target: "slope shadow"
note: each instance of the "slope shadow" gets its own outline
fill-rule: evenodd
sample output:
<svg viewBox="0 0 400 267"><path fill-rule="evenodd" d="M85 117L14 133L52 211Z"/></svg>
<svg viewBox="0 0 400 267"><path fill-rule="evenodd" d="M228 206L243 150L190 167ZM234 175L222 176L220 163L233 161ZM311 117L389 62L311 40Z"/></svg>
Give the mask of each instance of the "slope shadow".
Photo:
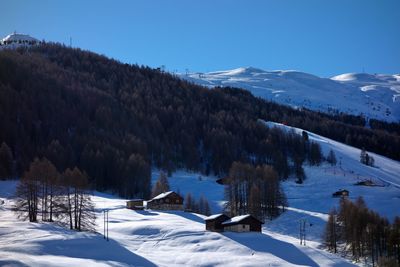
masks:
<svg viewBox="0 0 400 267"><path fill-rule="evenodd" d="M105 211L105 210L109 211L118 210L124 209L127 207L124 205L119 205L109 208L97 208L93 209L96 211L94 212L101 213Z"/></svg>
<svg viewBox="0 0 400 267"><path fill-rule="evenodd" d="M268 235L260 233L242 233L224 232L223 235L231 239L236 242L241 244L256 252L269 253L286 261L292 264L308 266L319 266L319 265L298 248L292 244L278 240L273 238Z"/></svg>
<svg viewBox="0 0 400 267"><path fill-rule="evenodd" d="M36 251L36 255L38 251L41 254L46 255L65 256L74 258L91 259L97 261L102 261L107 262L111 261L132 266L156 266L155 264L144 258L130 251L115 241L111 239L107 242L100 236L86 236L84 237L80 237L64 240L49 240L37 241L37 244L41 247Z"/></svg>
<svg viewBox="0 0 400 267"><path fill-rule="evenodd" d="M29 267L29 265L27 265L17 260L1 260L0 258L0 266L14 266L25 267Z"/></svg>
<svg viewBox="0 0 400 267"><path fill-rule="evenodd" d="M191 220L195 222L202 223L204 223L204 219L201 217L193 213L181 211L162 211L165 213L176 215L180 216L186 219Z"/></svg>
<svg viewBox="0 0 400 267"><path fill-rule="evenodd" d="M152 212L149 210L135 210L136 213L146 216L156 216L160 214L153 212Z"/></svg>

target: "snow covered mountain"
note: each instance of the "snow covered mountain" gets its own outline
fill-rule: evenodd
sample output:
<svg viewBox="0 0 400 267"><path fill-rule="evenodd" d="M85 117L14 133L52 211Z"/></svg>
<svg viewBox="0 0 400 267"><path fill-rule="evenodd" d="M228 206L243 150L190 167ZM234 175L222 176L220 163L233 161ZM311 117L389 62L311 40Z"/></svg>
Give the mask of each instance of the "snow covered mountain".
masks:
<svg viewBox="0 0 400 267"><path fill-rule="evenodd" d="M368 118L372 118L392 122L400 122L400 74L394 75L369 74L363 73L344 74L330 78L323 78L301 72L288 70L286 71L266 71L256 68L248 67L230 70L205 73L197 73L181 74L180 77L195 83L209 87L222 86L229 86L241 88L249 90L253 95L294 107L304 107L310 109L329 113L338 111L356 115L363 115Z"/></svg>

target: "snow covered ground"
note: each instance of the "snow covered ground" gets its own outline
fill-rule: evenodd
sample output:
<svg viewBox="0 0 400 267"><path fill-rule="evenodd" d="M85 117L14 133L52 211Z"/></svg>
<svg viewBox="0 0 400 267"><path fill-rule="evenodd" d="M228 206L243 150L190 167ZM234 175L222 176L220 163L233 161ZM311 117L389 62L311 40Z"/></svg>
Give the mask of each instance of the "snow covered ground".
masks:
<svg viewBox="0 0 400 267"><path fill-rule="evenodd" d="M222 86L230 86L249 90L253 95L294 107L305 107L314 110L326 112L339 111L356 115L362 114L369 118L373 118L387 121L400 122L400 74L396 75L371 74L361 73L344 74L329 78L322 78L306 73L295 71L266 71L256 68L248 67L231 70L203 73L197 73L181 74L180 77L195 83L209 87Z"/></svg>
<svg viewBox="0 0 400 267"><path fill-rule="evenodd" d="M327 155L330 149L334 150L338 162L337 166L333 167L325 163L318 167L305 166L305 170L307 178L303 184L297 184L290 179L282 183L288 198L289 206L289 210L280 217L266 225L266 230L296 238L298 238L299 220L304 219L309 222L307 229L307 239L315 242L310 242L311 246L317 246L322 240L322 235L327 219L327 214L333 207L338 206L339 199L331 197L333 193L340 189L345 189L349 190L350 194L349 198L354 200L360 196L362 196L370 208L391 220L396 216L400 216L400 162L369 152L367 152L375 158L376 167L372 167L364 165L359 162L360 154L360 150L355 148L318 135L313 133L308 132L309 139L320 144L324 155ZM289 131L293 130L301 135L302 129L301 129L270 122L265 123L270 127L278 127ZM355 183L368 179L381 186L356 186Z"/></svg>
<svg viewBox="0 0 400 267"><path fill-rule="evenodd" d="M351 266L350 262L321 249L322 235L329 210L340 202L330 195L337 190L343 188L349 190L351 200L363 195L368 206L390 219L400 215L400 163L372 153L375 159L376 167L369 167L359 163L359 150L309 132L310 139L321 144L325 155L331 148L335 153L339 164L335 167L325 164L319 167L305 166L307 178L302 185L296 184L292 178L282 183L290 205L288 210L278 218L265 224L262 233L215 233L205 231L203 216L195 214L176 211L165 212L151 211L136 211L125 209L125 200L111 195L96 192L94 198L98 217L97 222L97 233L77 233L49 223L32 223L19 221L11 210L16 181L0 181L0 266L204 266ZM169 180L172 189L184 195L189 192L197 198L203 194L208 198L213 212L218 213L223 205L223 187L215 182L215 177L206 177L181 170L173 174ZM102 238L103 222L102 212L105 208L109 210L109 243ZM306 230L307 246L299 246L298 233L300 220L307 220ZM381 186L375 187L355 186L354 183L364 179L371 179ZM265 123L272 127L279 127L299 133L303 130L274 123ZM152 174L153 182L158 178L159 172L155 169Z"/></svg>
<svg viewBox="0 0 400 267"><path fill-rule="evenodd" d="M203 220L204 216L177 211L164 212L152 211L133 211L125 208L125 200L97 192L94 198L98 213L98 232L103 233L103 219L101 211L105 209L109 209L109 242L105 241L99 233L80 233L71 231L52 224L22 222L17 220L14 213L10 209L12 205L12 196L16 182L0 182L0 200L5 202L0 206L0 266L158 266L350 266L351 264L341 258L318 249L299 246L294 238L276 237L268 233L225 233L221 234L206 231ZM192 182L198 178L192 175L186 182Z"/></svg>

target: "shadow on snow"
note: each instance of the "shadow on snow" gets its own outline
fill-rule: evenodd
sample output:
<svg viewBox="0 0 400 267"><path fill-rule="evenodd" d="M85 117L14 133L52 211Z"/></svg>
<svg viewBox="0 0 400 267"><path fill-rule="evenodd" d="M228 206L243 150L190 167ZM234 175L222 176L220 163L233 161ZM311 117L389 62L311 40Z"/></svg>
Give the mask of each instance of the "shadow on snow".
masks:
<svg viewBox="0 0 400 267"><path fill-rule="evenodd" d="M320 266L298 248L292 244L282 241L273 238L268 235L259 233L242 233L224 232L223 235L247 247L255 252L268 253L280 258L283 260L293 264L299 265L312 266Z"/></svg>

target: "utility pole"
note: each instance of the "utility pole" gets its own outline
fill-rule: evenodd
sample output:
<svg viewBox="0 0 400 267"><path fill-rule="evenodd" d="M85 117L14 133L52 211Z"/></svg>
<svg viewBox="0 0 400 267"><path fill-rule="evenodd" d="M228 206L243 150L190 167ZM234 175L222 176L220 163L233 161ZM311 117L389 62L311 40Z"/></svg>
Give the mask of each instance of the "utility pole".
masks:
<svg viewBox="0 0 400 267"><path fill-rule="evenodd" d="M72 47L72 37L70 37L70 47Z"/></svg>
<svg viewBox="0 0 400 267"><path fill-rule="evenodd" d="M333 227L332 225L333 229L332 228L333 232L334 253L337 253L337 243L336 228L337 215L335 213L333 216Z"/></svg>
<svg viewBox="0 0 400 267"><path fill-rule="evenodd" d="M103 234L105 240L106 238L106 241L109 241L109 236L108 232L109 226L108 227L109 223L109 215L108 217L109 212L108 210L104 210L104 224L103 229L104 227L103 231L104 229Z"/></svg>
<svg viewBox="0 0 400 267"><path fill-rule="evenodd" d="M299 232L300 240L300 245L302 245L306 246L306 219L300 219L299 224L300 227L299 228L300 234Z"/></svg>

